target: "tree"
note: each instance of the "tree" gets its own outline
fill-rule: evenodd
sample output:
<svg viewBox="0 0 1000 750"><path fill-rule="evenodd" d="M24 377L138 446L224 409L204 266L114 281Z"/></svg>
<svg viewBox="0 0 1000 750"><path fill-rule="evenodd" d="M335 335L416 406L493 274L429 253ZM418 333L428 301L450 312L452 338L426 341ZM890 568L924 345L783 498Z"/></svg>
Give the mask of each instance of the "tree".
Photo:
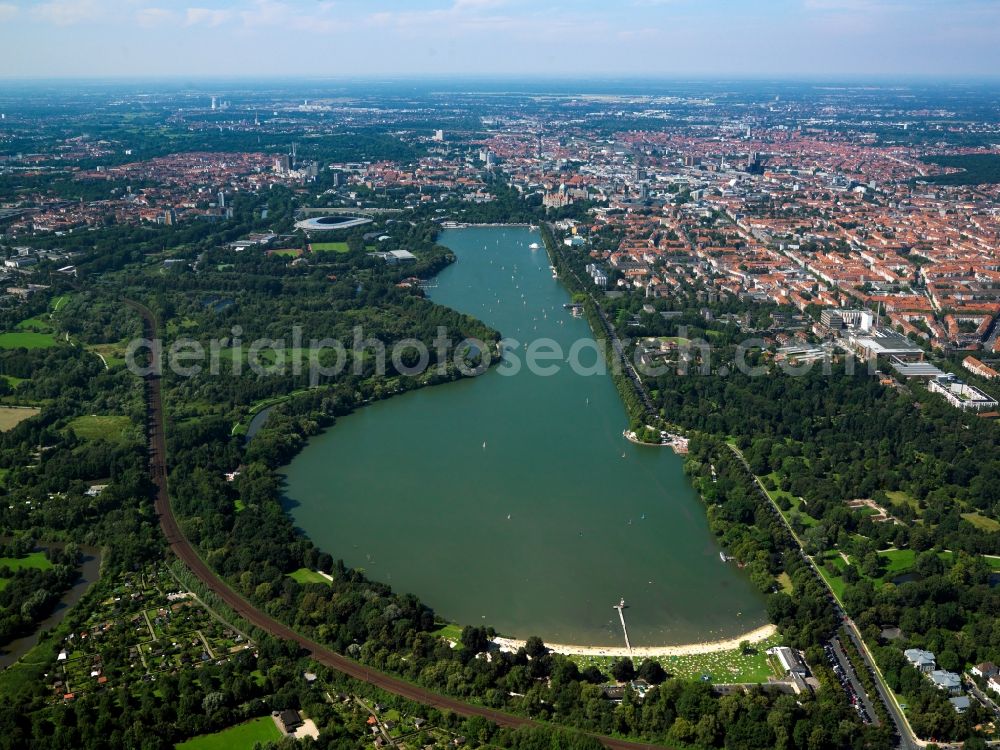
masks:
<svg viewBox="0 0 1000 750"><path fill-rule="evenodd" d="M639 677L652 685L659 685L667 679L667 674L659 662L650 658L646 658L641 664L637 672Z"/></svg>
<svg viewBox="0 0 1000 750"><path fill-rule="evenodd" d="M612 675L617 682L627 682L633 680L636 675L634 664L631 658L621 658L614 662L611 669Z"/></svg>
<svg viewBox="0 0 1000 750"><path fill-rule="evenodd" d="M526 640L525 647L525 651L528 656L534 659L546 655L548 651L540 637L536 636L531 636Z"/></svg>
<svg viewBox="0 0 1000 750"><path fill-rule="evenodd" d="M481 627L465 626L462 631L460 638L463 647L468 650L473 654L477 654L487 650L489 644L489 640L485 628Z"/></svg>

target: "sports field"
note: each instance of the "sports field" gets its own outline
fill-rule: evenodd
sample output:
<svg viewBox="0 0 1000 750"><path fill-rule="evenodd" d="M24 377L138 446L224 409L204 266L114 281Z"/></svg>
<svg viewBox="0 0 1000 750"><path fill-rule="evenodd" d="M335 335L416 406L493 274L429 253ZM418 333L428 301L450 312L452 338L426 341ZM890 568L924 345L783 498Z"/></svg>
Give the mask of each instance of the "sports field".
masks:
<svg viewBox="0 0 1000 750"><path fill-rule="evenodd" d="M346 253L351 251L347 242L326 242L324 243L311 243L310 248L311 252L325 252Z"/></svg>

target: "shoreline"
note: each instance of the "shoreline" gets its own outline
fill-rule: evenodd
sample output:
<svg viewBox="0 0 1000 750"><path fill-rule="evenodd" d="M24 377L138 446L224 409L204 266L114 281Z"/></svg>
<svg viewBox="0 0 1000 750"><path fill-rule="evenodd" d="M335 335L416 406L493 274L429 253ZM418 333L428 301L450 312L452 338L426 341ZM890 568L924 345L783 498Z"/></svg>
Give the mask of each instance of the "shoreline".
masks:
<svg viewBox="0 0 1000 750"><path fill-rule="evenodd" d="M456 222L452 221L450 222L444 222L439 226L443 229L458 229L483 227L504 228L522 228L537 229L537 225L526 223L482 223Z"/></svg>
<svg viewBox="0 0 1000 750"><path fill-rule="evenodd" d="M576 645L545 643L546 648L551 652L565 655L619 657L653 657L698 655L738 649L743 640L753 645L763 641L778 633L774 624L767 624L739 636L727 639L669 646L651 647L634 647L630 649L625 647L580 646ZM501 651L515 651L525 645L525 640L497 637L492 642L500 647Z"/></svg>
<svg viewBox="0 0 1000 750"><path fill-rule="evenodd" d="M624 438L630 442L636 445L652 447L668 447L673 449L676 454L685 456L688 452L688 439L678 435L669 435L666 442L651 443L640 440L635 432L625 428L622 433Z"/></svg>

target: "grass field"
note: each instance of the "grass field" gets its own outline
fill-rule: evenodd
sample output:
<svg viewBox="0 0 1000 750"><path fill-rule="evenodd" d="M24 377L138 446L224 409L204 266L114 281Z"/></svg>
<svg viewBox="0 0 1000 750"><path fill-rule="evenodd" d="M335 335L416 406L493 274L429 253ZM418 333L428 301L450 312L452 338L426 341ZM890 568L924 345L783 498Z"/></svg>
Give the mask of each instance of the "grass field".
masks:
<svg viewBox="0 0 1000 750"><path fill-rule="evenodd" d="M841 575L832 575L826 570L824 562L830 559L839 571L843 571L847 565L837 552L832 553L826 553L822 559L818 556L815 561L821 575L827 583L838 599L842 599L846 584Z"/></svg>
<svg viewBox="0 0 1000 750"><path fill-rule="evenodd" d="M913 567L916 558L916 554L915 550L905 549L903 550L891 550L879 553L880 557L887 561L887 565L883 577L885 580L893 578L897 574L909 569Z"/></svg>
<svg viewBox="0 0 1000 750"><path fill-rule="evenodd" d="M51 347L56 344L56 340L52 333L26 330L9 332L0 334L0 349L14 349L18 348L33 349L38 349Z"/></svg>
<svg viewBox="0 0 1000 750"><path fill-rule="evenodd" d="M459 625L450 623L445 625L440 629L432 633L432 635L457 642L460 642L461 633L463 628Z"/></svg>
<svg viewBox="0 0 1000 750"><path fill-rule="evenodd" d="M289 248L285 249L279 249L266 251L267 256L296 257L302 255L302 250L295 248Z"/></svg>
<svg viewBox="0 0 1000 750"><path fill-rule="evenodd" d="M970 513L963 513L962 517L978 528L985 531L990 532L1000 530L1000 524L995 520L982 515L976 512Z"/></svg>
<svg viewBox="0 0 1000 750"><path fill-rule="evenodd" d="M350 249L347 242L325 242L323 243L312 243L310 246L310 252L323 252L348 253Z"/></svg>
<svg viewBox="0 0 1000 750"><path fill-rule="evenodd" d="M305 584L320 583L329 585L330 581L315 571L305 568L301 568L287 575L289 577L301 584Z"/></svg>
<svg viewBox="0 0 1000 750"><path fill-rule="evenodd" d="M315 253L347 253L351 252L350 246L345 242L313 242L309 247L309 251Z"/></svg>
<svg viewBox="0 0 1000 750"><path fill-rule="evenodd" d="M266 716L246 722L216 733L197 737L175 745L175 750L251 750L255 743L261 743L277 741L283 736L270 716Z"/></svg>
<svg viewBox="0 0 1000 750"><path fill-rule="evenodd" d="M99 415L75 417L66 427L72 429L78 437L87 440L105 439L111 441L119 440L124 430L131 426L131 421L127 416Z"/></svg>
<svg viewBox="0 0 1000 750"><path fill-rule="evenodd" d="M655 658L671 676L683 679L697 680L708 674L713 683L755 683L766 682L771 675L777 676L766 653L766 649L780 644L781 640L780 636L773 637L755 645L753 653L745 654L738 649L696 655ZM581 668L596 666L608 675L615 659L610 657L570 656ZM636 667L641 663L642 659L635 659Z"/></svg>
<svg viewBox="0 0 1000 750"><path fill-rule="evenodd" d="M7 557L0 558L0 568L8 567L13 571L28 568L36 568L42 570L52 569L53 565L45 556L44 552L31 552L27 555L19 558Z"/></svg>
<svg viewBox="0 0 1000 750"><path fill-rule="evenodd" d="M53 329L49 322L45 318L37 317L33 317L22 321L15 326L16 330L21 331L27 331L43 333L51 333Z"/></svg>
<svg viewBox="0 0 1000 750"><path fill-rule="evenodd" d="M70 297L69 295L63 295L56 298L52 301L51 306L53 312L57 312L62 309L65 305L69 301Z"/></svg>
<svg viewBox="0 0 1000 750"><path fill-rule="evenodd" d="M85 345L87 350L101 356L109 368L124 366L126 363L126 352L128 343L127 339L120 342Z"/></svg>
<svg viewBox="0 0 1000 750"><path fill-rule="evenodd" d="M36 568L42 570L52 569L53 565L47 558L44 552L38 551L29 554L19 558L7 557L0 558L0 568L7 567L16 570L27 568Z"/></svg>
<svg viewBox="0 0 1000 750"><path fill-rule="evenodd" d="M20 383L25 381L27 378L21 378L9 375L2 375L3 379L13 388L16 388Z"/></svg>
<svg viewBox="0 0 1000 750"><path fill-rule="evenodd" d="M24 408L0 407L0 433L11 429L21 422L38 414L41 409L33 408Z"/></svg>
<svg viewBox="0 0 1000 750"><path fill-rule="evenodd" d="M921 510L917 500L905 492L901 491L890 491L885 493L892 503L907 505L911 507L918 518L921 516Z"/></svg>

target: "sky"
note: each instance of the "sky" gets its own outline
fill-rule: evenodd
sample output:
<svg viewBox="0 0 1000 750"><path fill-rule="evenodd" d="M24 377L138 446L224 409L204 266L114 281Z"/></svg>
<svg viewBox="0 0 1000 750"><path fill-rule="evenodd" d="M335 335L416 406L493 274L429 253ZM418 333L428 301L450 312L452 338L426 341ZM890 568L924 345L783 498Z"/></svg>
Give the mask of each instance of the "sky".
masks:
<svg viewBox="0 0 1000 750"><path fill-rule="evenodd" d="M992 78L1000 75L1000 0L0 0L0 78L123 77L385 77L389 76L582 77L586 76L836 78Z"/></svg>

